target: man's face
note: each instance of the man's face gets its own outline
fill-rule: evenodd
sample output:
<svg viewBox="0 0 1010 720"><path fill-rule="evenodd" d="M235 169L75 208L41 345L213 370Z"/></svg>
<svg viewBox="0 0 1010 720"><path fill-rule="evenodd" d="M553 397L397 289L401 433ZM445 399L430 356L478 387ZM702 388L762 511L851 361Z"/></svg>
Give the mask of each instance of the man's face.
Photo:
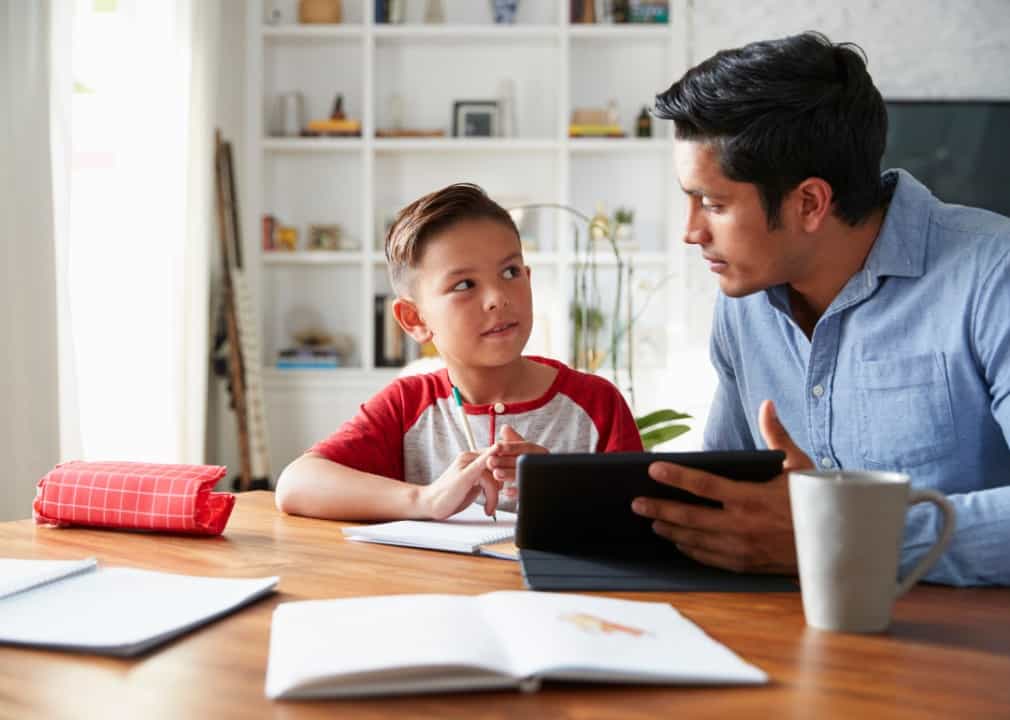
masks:
<svg viewBox="0 0 1010 720"><path fill-rule="evenodd" d="M712 145L695 141L675 140L675 161L679 182L689 199L684 242L699 246L712 271L717 274L722 291L729 297L741 297L776 285L793 281L803 266L806 246L801 237L790 230L791 223L787 209L788 197L783 203L782 223L775 231L770 229L756 186L727 179L720 168L717 151Z"/></svg>
<svg viewBox="0 0 1010 720"><path fill-rule="evenodd" d="M432 334L432 340L447 363L473 367L493 367L505 365L519 357L532 330L532 298L529 269L523 263L520 244L514 232L501 222L480 219L457 222L427 241L419 262L412 270L414 299L422 319Z"/></svg>

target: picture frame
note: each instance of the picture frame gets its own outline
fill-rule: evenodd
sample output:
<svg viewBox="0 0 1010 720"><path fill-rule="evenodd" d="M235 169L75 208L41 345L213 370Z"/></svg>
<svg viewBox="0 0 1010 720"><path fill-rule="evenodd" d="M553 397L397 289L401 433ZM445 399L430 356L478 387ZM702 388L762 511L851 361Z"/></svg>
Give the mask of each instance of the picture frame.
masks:
<svg viewBox="0 0 1010 720"><path fill-rule="evenodd" d="M307 249L317 251L335 251L343 249L341 246L342 232L341 227L335 224L311 224L308 229L308 240Z"/></svg>
<svg viewBox="0 0 1010 720"><path fill-rule="evenodd" d="M498 137L500 133L500 116L498 101L472 100L454 101L453 116L453 137Z"/></svg>

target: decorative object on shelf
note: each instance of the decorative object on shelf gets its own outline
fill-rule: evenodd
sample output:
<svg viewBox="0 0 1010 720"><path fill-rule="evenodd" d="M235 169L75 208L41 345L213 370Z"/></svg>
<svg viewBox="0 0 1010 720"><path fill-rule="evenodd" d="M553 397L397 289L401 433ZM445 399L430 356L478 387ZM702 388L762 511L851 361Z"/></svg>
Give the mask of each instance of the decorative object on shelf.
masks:
<svg viewBox="0 0 1010 720"><path fill-rule="evenodd" d="M569 130L569 137L624 137L625 133L619 125L612 121L613 112L611 108L580 108L573 110Z"/></svg>
<svg viewBox="0 0 1010 720"><path fill-rule="evenodd" d="M444 23L446 19L443 0L426 0L425 9L423 18L425 23L434 24Z"/></svg>
<svg viewBox="0 0 1010 720"><path fill-rule="evenodd" d="M281 9L275 7L270 9L266 21L268 25L279 25L284 23L284 15Z"/></svg>
<svg viewBox="0 0 1010 720"><path fill-rule="evenodd" d="M514 24L517 14L518 0L491 0L494 22L497 24Z"/></svg>
<svg viewBox="0 0 1010 720"><path fill-rule="evenodd" d="M301 134L305 136L319 136L352 137L361 136L361 123L357 120L348 119L343 109L343 95L338 93L335 98L329 119L310 120Z"/></svg>
<svg viewBox="0 0 1010 720"><path fill-rule="evenodd" d="M405 22L406 18L406 0L386 0L386 22L392 24L401 24Z"/></svg>
<svg viewBox="0 0 1010 720"><path fill-rule="evenodd" d="M453 115L453 137L495 137L499 135L499 103L495 101L455 101Z"/></svg>
<svg viewBox="0 0 1010 720"><path fill-rule="evenodd" d="M336 224L311 224L308 228L308 238L307 249L312 250L335 251L342 249L341 245L342 231L340 226Z"/></svg>
<svg viewBox="0 0 1010 720"><path fill-rule="evenodd" d="M298 228L291 226L280 226L275 229L274 236L274 249L286 251L296 251L298 243Z"/></svg>
<svg viewBox="0 0 1010 720"><path fill-rule="evenodd" d="M611 0L611 5L610 10L612 22L617 23L625 23L629 22L630 16L630 4L629 0Z"/></svg>
<svg viewBox="0 0 1010 720"><path fill-rule="evenodd" d="M591 24L596 23L595 0L570 0L570 22L574 24Z"/></svg>
<svg viewBox="0 0 1010 720"><path fill-rule="evenodd" d="M619 207L615 209L613 220L615 226L614 231L614 238L617 245L620 249L627 251L638 251L638 244L634 237L633 228L634 212L631 208Z"/></svg>
<svg viewBox="0 0 1010 720"><path fill-rule="evenodd" d="M636 136L642 138L647 138L652 137L652 125L651 114L647 106L643 106L636 122Z"/></svg>
<svg viewBox="0 0 1010 720"><path fill-rule="evenodd" d="M299 0L298 12L299 22L309 24L339 24L342 19L342 0Z"/></svg>
<svg viewBox="0 0 1010 720"><path fill-rule="evenodd" d="M274 121L271 134L281 136L295 137L299 135L304 125L304 98L302 93L298 91L288 91L277 96L275 107Z"/></svg>
<svg viewBox="0 0 1010 720"><path fill-rule="evenodd" d="M276 218L271 214L264 214L262 217L262 233L261 244L262 250L268 252L274 250L275 246L274 239L274 234L277 224Z"/></svg>
<svg viewBox="0 0 1010 720"><path fill-rule="evenodd" d="M498 97L500 121L498 134L502 137L513 138L518 136L515 81L512 77L505 77L498 82Z"/></svg>
<svg viewBox="0 0 1010 720"><path fill-rule="evenodd" d="M285 321L288 326L296 325L301 329L290 331L294 344L290 347L279 350L277 354L276 367L280 369L330 369L347 365L354 350L354 338L345 333L332 334L322 328L322 323L314 309L299 307L288 313Z"/></svg>
<svg viewBox="0 0 1010 720"><path fill-rule="evenodd" d="M667 24L669 21L669 5L667 0L630 0L628 11L628 21L634 23L648 23Z"/></svg>
<svg viewBox="0 0 1010 720"><path fill-rule="evenodd" d="M377 24L383 24L387 22L387 0L374 0L374 22Z"/></svg>

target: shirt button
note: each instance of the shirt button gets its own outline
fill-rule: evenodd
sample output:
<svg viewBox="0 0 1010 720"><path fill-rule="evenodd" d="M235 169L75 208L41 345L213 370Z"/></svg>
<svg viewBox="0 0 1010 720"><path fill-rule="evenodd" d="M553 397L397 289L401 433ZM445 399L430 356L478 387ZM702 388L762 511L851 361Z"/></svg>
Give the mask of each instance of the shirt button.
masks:
<svg viewBox="0 0 1010 720"><path fill-rule="evenodd" d="M821 467L826 468L831 468L833 465L833 461L828 457L822 457L820 460Z"/></svg>
<svg viewBox="0 0 1010 720"><path fill-rule="evenodd" d="M505 412L506 408L504 404L498 401L493 407L494 413L501 414Z"/></svg>
<svg viewBox="0 0 1010 720"><path fill-rule="evenodd" d="M812 394L816 397L821 397L824 393L824 389L822 385L818 384L812 388Z"/></svg>

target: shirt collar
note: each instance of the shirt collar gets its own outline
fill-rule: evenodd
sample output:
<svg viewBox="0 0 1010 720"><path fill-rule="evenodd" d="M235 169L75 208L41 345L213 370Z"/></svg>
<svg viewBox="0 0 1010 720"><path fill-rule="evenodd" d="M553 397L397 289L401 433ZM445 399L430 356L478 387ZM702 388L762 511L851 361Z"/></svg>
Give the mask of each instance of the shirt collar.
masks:
<svg viewBox="0 0 1010 720"><path fill-rule="evenodd" d="M924 273L927 234L932 205L935 201L930 191L905 170L887 170L881 177L886 192L891 194L891 201L877 237L861 271L872 279L886 276L919 277Z"/></svg>

